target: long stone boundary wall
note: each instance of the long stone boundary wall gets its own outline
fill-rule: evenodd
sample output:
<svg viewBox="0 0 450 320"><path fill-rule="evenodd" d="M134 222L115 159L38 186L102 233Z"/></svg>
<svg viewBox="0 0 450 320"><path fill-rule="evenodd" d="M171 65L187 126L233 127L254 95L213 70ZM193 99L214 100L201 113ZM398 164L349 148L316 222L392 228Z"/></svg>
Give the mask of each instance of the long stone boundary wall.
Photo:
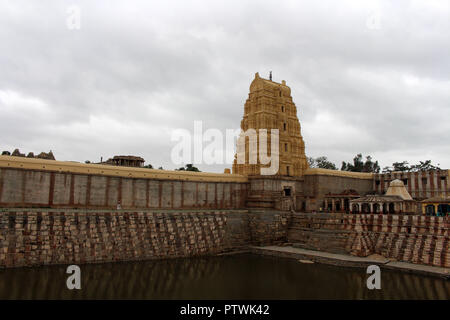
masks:
<svg viewBox="0 0 450 320"><path fill-rule="evenodd" d="M0 209L0 267L16 267L58 264L75 264L155 259L208 255L244 249L253 244L275 244L286 241L289 214L280 212L253 213L246 210L182 211L168 211L82 210Z"/></svg>
<svg viewBox="0 0 450 320"><path fill-rule="evenodd" d="M53 208L79 208L116 209L118 204L125 209L137 208L144 209L176 209L185 208L199 209L203 208L216 209L244 209L248 183L242 182L234 177L207 175L188 175L189 180L182 180L187 178L174 172L158 178L150 177L129 177L102 175L98 173L61 172L30 169L6 168L0 168L0 207L30 207Z"/></svg>
<svg viewBox="0 0 450 320"><path fill-rule="evenodd" d="M293 243L302 248L339 253L345 253L357 256L367 256L373 254L378 254L395 260L444 267L450 267L449 239L449 220L445 217L438 217L411 215L351 214L336 213L328 214L297 214L292 214L292 218L288 233L288 241Z"/></svg>

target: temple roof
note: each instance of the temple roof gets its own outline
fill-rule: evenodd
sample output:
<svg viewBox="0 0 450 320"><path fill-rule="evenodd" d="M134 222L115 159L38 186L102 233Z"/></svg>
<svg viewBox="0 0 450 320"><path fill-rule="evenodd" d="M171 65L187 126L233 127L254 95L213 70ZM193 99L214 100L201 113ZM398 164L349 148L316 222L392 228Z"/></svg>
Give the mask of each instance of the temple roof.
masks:
<svg viewBox="0 0 450 320"><path fill-rule="evenodd" d="M379 203L394 202L400 202L404 201L400 196L394 195L368 195L363 197L355 199L350 200L351 203L357 203L361 202L370 203L376 203L381 202Z"/></svg>
<svg viewBox="0 0 450 320"><path fill-rule="evenodd" d="M420 201L423 203L450 203L450 196L446 196L440 195L441 196L437 196L425 199L426 200Z"/></svg>
<svg viewBox="0 0 450 320"><path fill-rule="evenodd" d="M129 160L142 161L146 161L141 157L137 156L133 156L127 155L129 156L121 155L117 155L119 156L115 156L114 155L113 160Z"/></svg>
<svg viewBox="0 0 450 320"><path fill-rule="evenodd" d="M411 196L408 192L404 185L403 181L399 180L400 179L396 179L392 181L391 181L389 185L388 189L385 194L387 196L399 196L401 199L406 200L413 200Z"/></svg>
<svg viewBox="0 0 450 320"><path fill-rule="evenodd" d="M291 88L286 85L286 81L284 80L280 83L267 79L262 78L260 77L258 72L257 72L254 79L250 85L250 92L260 89L264 88L268 89L268 88L281 90L285 96L290 96L291 92Z"/></svg>

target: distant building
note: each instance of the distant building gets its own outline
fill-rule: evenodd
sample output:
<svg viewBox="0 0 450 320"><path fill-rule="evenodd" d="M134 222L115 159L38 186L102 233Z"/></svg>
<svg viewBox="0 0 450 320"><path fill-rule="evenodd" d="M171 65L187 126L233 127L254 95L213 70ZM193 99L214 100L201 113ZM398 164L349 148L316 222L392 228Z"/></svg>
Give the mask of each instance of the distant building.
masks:
<svg viewBox="0 0 450 320"><path fill-rule="evenodd" d="M117 166L138 167L143 167L145 162L145 161L142 157L134 156L129 156L119 155L109 159L105 162L102 162L102 164L114 165Z"/></svg>

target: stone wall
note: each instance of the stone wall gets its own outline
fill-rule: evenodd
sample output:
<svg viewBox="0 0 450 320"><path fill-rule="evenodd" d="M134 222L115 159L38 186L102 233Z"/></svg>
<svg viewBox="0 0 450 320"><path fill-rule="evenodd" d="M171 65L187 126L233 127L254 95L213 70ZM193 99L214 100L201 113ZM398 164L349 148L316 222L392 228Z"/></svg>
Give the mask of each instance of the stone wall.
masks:
<svg viewBox="0 0 450 320"><path fill-rule="evenodd" d="M168 179L132 178L91 174L82 174L63 172L52 172L36 170L5 168L0 168L0 207L35 207L58 208L80 208L115 209L120 201L122 208L143 208L166 209L189 208L229 209L244 208L247 184L238 182L188 181Z"/></svg>
<svg viewBox="0 0 450 320"><path fill-rule="evenodd" d="M308 173L304 178L304 184L303 188L306 201L306 211L318 211L322 204L324 199L324 195L328 193L340 193L347 189L352 189L356 191L361 195L365 195L373 192L373 181L370 174L352 173L356 176L345 176L346 172L343 173L335 170L328 170L320 169L323 171L328 171L332 173L328 174L322 174ZM336 171L336 175L332 175L333 171ZM362 176L358 178L358 174ZM338 174L344 175L342 177Z"/></svg>
<svg viewBox="0 0 450 320"><path fill-rule="evenodd" d="M287 223L283 213L269 212L260 217L245 210L183 211L151 211L63 210L49 209L45 210L3 209L0 212L0 267L15 267L57 264L75 264L185 257L214 254L236 250L246 249L248 245L263 243L268 244L277 243L282 239L286 239Z"/></svg>
<svg viewBox="0 0 450 320"><path fill-rule="evenodd" d="M449 180L450 174L450 170L429 170L431 171L411 172L398 172L374 174L373 181L373 190L379 194L384 194L387 190L391 181L397 179L402 180L411 196L416 200L421 200L432 197L442 195L446 196L450 195L450 185Z"/></svg>
<svg viewBox="0 0 450 320"><path fill-rule="evenodd" d="M251 210L249 213L249 226L251 242L254 245L263 245L280 244L287 241L287 237L288 227L290 223L292 214L289 212L266 210Z"/></svg>
<svg viewBox="0 0 450 320"><path fill-rule="evenodd" d="M322 213L318 214L293 214L288 233L288 241L304 248L339 253L345 253L360 256L367 256L371 254L378 254L394 260L445 267L450 267L449 239L449 220L445 217L438 217L411 215L354 214L334 213L329 214Z"/></svg>

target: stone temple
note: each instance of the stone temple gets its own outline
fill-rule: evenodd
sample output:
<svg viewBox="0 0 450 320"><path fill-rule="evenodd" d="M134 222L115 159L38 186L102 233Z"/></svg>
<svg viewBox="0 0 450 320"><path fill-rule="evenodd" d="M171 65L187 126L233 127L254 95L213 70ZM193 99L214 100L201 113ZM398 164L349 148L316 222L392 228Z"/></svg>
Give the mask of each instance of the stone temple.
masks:
<svg viewBox="0 0 450 320"><path fill-rule="evenodd" d="M308 164L305 153L305 145L301 133L300 123L297 117L297 109L291 97L291 91L283 79L282 84L261 78L257 72L250 86L250 93L244 107L244 114L241 124L241 130L255 129L259 137L259 129L265 129L269 130L274 129L279 129L279 140L280 146L279 150L280 168L276 175L295 176L302 176L308 167ZM248 160L243 164L237 164L236 158L233 164L233 173L244 175L260 175L261 164L258 157L258 164L249 164ZM248 153L251 152L247 146L246 151L246 159L249 159ZM269 151L271 142L270 136L267 142Z"/></svg>
<svg viewBox="0 0 450 320"><path fill-rule="evenodd" d="M0 156L0 267L14 267L56 264L72 264L196 256L238 250L253 250L254 246L280 244L363 257L374 254L399 261L450 268L448 212L450 203L449 169L418 172L394 172L386 174L364 173L308 168L297 110L285 81L280 83L261 78L257 72L251 84L241 123L242 131L254 130L259 135L259 129L279 129L279 170L271 175L260 175L264 166L258 154L256 163L234 161L231 173L214 173L156 170L139 166L129 167L105 164L88 164L4 155ZM249 139L245 138L245 160L254 156Z"/></svg>

